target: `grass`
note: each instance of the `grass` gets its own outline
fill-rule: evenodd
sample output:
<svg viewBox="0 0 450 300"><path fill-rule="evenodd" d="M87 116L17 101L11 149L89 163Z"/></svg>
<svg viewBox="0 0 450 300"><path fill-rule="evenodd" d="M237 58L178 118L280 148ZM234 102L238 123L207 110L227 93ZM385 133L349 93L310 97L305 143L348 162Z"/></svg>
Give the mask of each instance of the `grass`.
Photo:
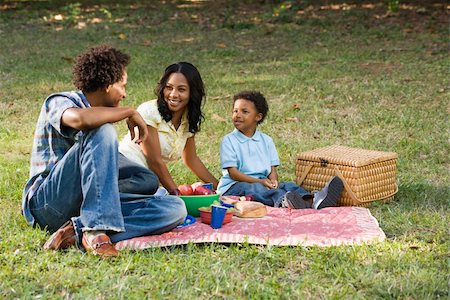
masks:
<svg viewBox="0 0 450 300"><path fill-rule="evenodd" d="M254 1L79 1L79 5L64 1L6 1L0 4L0 200L0 298L181 298L281 298L432 299L449 297L449 160L448 127L449 101L448 11L444 5L429 0L425 6L401 1L397 13L388 13L384 3L349 4L307 1L268 1L264 4ZM165 66L179 60L191 61L199 68L207 86L206 121L197 137L198 152L213 173L220 177L219 146L221 137L233 129L229 119L231 95L243 89L260 89L269 100L270 116L260 128L275 139L282 163L279 172L283 180L293 180L296 155L302 151L333 144L397 152L399 192L390 204L376 203L369 208L388 237L385 242L369 245L323 248L277 247L208 244L124 252L118 259L102 260L73 249L65 252L44 252L41 247L49 235L42 231L28 227L21 215L21 192L28 175L28 165L34 127L42 101L51 92L71 89L71 65L75 56L89 47L100 43L109 43L131 54L127 105L134 106L153 97L152 91ZM198 181L180 162L169 166L179 183ZM125 133L125 124L116 125L120 136Z"/></svg>

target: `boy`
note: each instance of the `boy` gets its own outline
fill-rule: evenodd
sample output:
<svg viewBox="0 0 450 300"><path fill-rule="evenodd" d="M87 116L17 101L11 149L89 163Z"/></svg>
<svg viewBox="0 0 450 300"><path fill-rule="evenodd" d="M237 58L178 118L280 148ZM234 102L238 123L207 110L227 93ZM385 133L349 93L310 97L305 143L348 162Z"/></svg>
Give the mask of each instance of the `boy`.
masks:
<svg viewBox="0 0 450 300"><path fill-rule="evenodd" d="M54 94L49 96L43 104L36 128L31 159L30 176L23 193L23 214L30 225L43 227L54 233L45 244L44 249L63 249L76 245L99 256L117 256L118 252L112 243L122 240L144 235L161 233L170 230L183 222L186 215L186 209L181 199L172 196L158 197L149 195L155 192L158 186L157 177L148 170L135 164L119 155L117 135L112 124L125 119L133 140L135 126L139 133L137 142L143 141L148 134L145 122L137 111L132 108L119 107L120 103L126 96L127 73L126 68L130 59L128 55L107 45L102 45L91 49L77 57L73 70L74 84L80 91Z"/></svg>
<svg viewBox="0 0 450 300"><path fill-rule="evenodd" d="M262 94L256 91L245 91L237 94L233 97L233 106L232 121L236 129L224 137L221 143L220 150L221 163L223 171L223 176L219 182L218 191L223 195L234 195L238 196L251 195L257 201L269 206L280 207L287 207L296 209L303 208L312 208L319 209L331 206L336 206L343 189L343 184L340 178L334 176L322 190L312 195L301 187L291 182L278 182L277 166L279 165L279 158L274 143L269 136L257 130L257 126L263 121L268 112L268 103Z"/></svg>

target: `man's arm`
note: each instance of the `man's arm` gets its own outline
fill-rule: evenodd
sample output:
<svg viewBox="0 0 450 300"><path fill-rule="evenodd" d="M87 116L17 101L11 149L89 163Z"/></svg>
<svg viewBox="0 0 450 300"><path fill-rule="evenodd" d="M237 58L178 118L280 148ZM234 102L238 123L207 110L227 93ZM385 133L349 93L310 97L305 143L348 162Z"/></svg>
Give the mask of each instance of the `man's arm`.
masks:
<svg viewBox="0 0 450 300"><path fill-rule="evenodd" d="M120 107L92 107L90 108L70 108L64 111L61 118L61 124L65 126L80 130L84 130L96 128L107 123L114 123L122 120L127 119L127 124L133 140L135 136L134 127L138 127L139 135L138 143L145 139L148 133L146 124L139 113L134 108Z"/></svg>

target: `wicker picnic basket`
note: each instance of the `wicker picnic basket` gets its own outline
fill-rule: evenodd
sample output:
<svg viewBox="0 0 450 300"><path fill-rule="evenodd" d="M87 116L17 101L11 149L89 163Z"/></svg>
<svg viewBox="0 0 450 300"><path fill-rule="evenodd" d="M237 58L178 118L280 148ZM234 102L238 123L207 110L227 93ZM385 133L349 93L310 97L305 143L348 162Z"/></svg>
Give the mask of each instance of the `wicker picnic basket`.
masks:
<svg viewBox="0 0 450 300"><path fill-rule="evenodd" d="M354 148L344 146L334 145L327 147L304 152L298 155L296 167L296 177L297 184L309 191L319 190L322 189L331 177L337 175L343 180L344 186L344 190L338 205L345 206L369 206L371 202L378 200L386 201L390 201L398 191L396 179L397 165L397 154L393 152L385 152Z"/></svg>

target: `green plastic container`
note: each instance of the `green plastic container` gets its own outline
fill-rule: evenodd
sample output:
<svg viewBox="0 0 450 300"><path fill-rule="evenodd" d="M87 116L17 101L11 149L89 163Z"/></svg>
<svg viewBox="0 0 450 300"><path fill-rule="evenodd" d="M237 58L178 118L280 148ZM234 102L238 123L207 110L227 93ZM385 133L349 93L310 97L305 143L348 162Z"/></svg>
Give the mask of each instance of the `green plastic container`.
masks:
<svg viewBox="0 0 450 300"><path fill-rule="evenodd" d="M219 201L220 194L213 194L209 195L195 195L183 196L179 196L185 203L187 210L188 214L194 217L199 217L200 215L198 208L205 206L210 206L215 200Z"/></svg>

